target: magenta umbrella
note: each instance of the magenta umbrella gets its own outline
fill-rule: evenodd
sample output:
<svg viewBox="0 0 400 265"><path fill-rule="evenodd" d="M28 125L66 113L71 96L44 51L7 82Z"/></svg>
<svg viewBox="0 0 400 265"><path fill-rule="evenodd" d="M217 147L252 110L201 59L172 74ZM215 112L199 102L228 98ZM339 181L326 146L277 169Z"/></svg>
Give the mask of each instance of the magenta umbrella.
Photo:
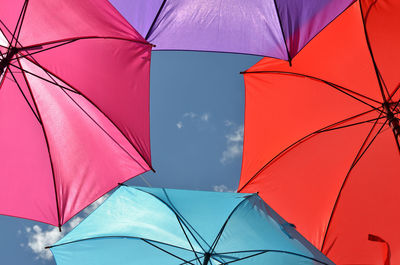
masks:
<svg viewBox="0 0 400 265"><path fill-rule="evenodd" d="M13 0L1 0L0 19L0 70L1 76L0 101L0 214L31 219L60 227L79 211L122 182L151 169L149 130L149 72L151 47L106 0L37 0L33 1Z"/></svg>

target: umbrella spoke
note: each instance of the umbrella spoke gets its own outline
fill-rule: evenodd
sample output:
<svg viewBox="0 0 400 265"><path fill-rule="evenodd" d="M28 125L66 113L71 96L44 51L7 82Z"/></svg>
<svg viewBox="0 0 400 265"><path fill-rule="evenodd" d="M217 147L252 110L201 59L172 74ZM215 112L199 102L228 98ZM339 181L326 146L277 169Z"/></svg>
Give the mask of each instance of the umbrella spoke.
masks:
<svg viewBox="0 0 400 265"><path fill-rule="evenodd" d="M372 108L376 107L367 102L361 99L360 97L371 101L380 105L383 103L379 101L362 94L334 83L328 81L320 78L308 75L298 73L281 71L251 71L247 72L240 72L243 74L279 74L292 76L299 77L305 77L315 81L321 82L356 100ZM359 97L357 97L353 95L357 95Z"/></svg>
<svg viewBox="0 0 400 265"><path fill-rule="evenodd" d="M381 117L366 120L364 121L354 123L341 126L332 128L324 129L318 132L318 133L330 131L341 129L354 126L372 122L375 121L381 120L382 119L386 119L386 117L380 116Z"/></svg>
<svg viewBox="0 0 400 265"><path fill-rule="evenodd" d="M7 54L9 54L10 51L12 46L13 46L13 42L15 39L17 44L18 43L18 39L22 25L26 12L26 10L28 2L29 1L25 0L21 12L17 21L17 23L13 33L11 34L11 32L9 33L13 36L12 37L10 41L10 45L9 45Z"/></svg>
<svg viewBox="0 0 400 265"><path fill-rule="evenodd" d="M184 217L173 204L165 190L165 188L163 191L166 197L172 208L173 208L177 215L179 215L180 219L181 220L187 224L188 231L190 232L192 236L195 240L200 247L201 245L198 241L196 237L192 234L191 230L193 230L200 239L209 247L210 247L208 243L196 230ZM189 226L191 229L188 228ZM203 250L205 251L204 248Z"/></svg>
<svg viewBox="0 0 400 265"><path fill-rule="evenodd" d="M248 250L244 251L236 251L230 252L218 253L215 255L235 254L247 253L252 252L259 252L254 254L253 254L239 258L235 259L235 260L223 263L221 265L231 264L240 261L247 259L266 253L277 253L291 255L296 256L314 261L323 264L328 265L328 264L324 262L317 259L300 254L288 251L278 250Z"/></svg>
<svg viewBox="0 0 400 265"><path fill-rule="evenodd" d="M185 262L185 264L187 264L196 265L192 263L172 253L162 248L157 246L158 245L153 244L149 241L142 239L143 241L156 248L176 258Z"/></svg>
<svg viewBox="0 0 400 265"><path fill-rule="evenodd" d="M364 112L347 118L324 127L323 128L313 132L301 138L284 149L275 156L270 160L245 183L238 191L239 192L242 190L253 180L265 169L274 161L275 161L281 157L285 154L290 150L299 144L304 142L310 139L319 133L344 123L367 114L371 113L371 112L379 110L381 108L375 108L371 110L369 110ZM382 110L379 111L382 112Z"/></svg>
<svg viewBox="0 0 400 265"><path fill-rule="evenodd" d="M34 111L34 107L31 105L22 89L16 78L11 70L9 70L10 73L19 90L23 96L26 102L31 110L33 114L40 124L42 124L42 122L38 115L36 113L38 113L38 111L36 107ZM6 75L7 71L5 74ZM36 112L35 111L36 109Z"/></svg>
<svg viewBox="0 0 400 265"><path fill-rule="evenodd" d="M372 139L371 138L371 134L372 136L373 132L377 126L378 120L376 120L373 126L372 126L358 152L344 179L335 201L325 232L322 243L321 248L321 250L323 250L326 240L329 228L334 214L341 196L342 192L351 172L356 165L360 160L369 148L385 126L387 122L387 119L382 125ZM383 111L382 111L379 117L383 114ZM370 139L372 140L368 143L369 138Z"/></svg>

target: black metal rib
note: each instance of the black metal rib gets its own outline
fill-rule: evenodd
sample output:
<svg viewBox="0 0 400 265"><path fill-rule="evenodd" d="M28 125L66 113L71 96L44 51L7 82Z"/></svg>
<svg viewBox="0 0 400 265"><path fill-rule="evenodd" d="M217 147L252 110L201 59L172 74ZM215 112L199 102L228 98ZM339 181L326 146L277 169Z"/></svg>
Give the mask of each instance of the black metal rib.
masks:
<svg viewBox="0 0 400 265"><path fill-rule="evenodd" d="M241 74L279 74L292 76L303 77L308 78L312 80L321 82L337 90L366 105L372 108L376 107L350 94L351 93L369 100L380 105L383 103L360 93L356 92L352 90L331 82L320 78L308 75L298 73L281 71L252 71L250 72L241 72Z"/></svg>
<svg viewBox="0 0 400 265"><path fill-rule="evenodd" d="M256 252L261 252L242 258L229 262L221 264L222 265L229 264L246 259L262 254L267 253L278 253L291 255L296 256L314 261L325 265L329 265L329 264L324 262L317 259L293 252L280 250L248 250L244 251L236 251L232 252L216 253L216 255L233 254L241 253Z"/></svg>
<svg viewBox="0 0 400 265"><path fill-rule="evenodd" d="M189 229L188 225L189 223L183 219L181 217L180 213L178 212L167 203L163 200L157 196L147 191L143 190L139 188L136 188L136 189L149 195L155 198L165 205L168 209L170 209L175 216L179 219L186 228L193 238L197 242L198 246L202 249L203 252L206 252L202 247L200 243L199 243L197 239L193 234L191 230ZM165 189L164 190L165 192Z"/></svg>
<svg viewBox="0 0 400 265"><path fill-rule="evenodd" d="M37 62L32 62L29 58L25 58L37 66L42 70L49 75L51 75L60 80L64 83L74 89L72 90L67 87L61 85L54 81L52 81L48 80L22 68L22 67L15 66L14 64L9 64L27 73L40 79L50 83L62 89L65 89L71 92L76 93L83 97L84 98L96 108L100 113L106 117L108 121L112 123L114 126L123 136L131 145L135 150L141 157L146 164L154 171L143 156L137 149L133 144L125 135L107 115L97 107L97 105L89 99L78 90L63 80L53 73L49 71L39 64L35 63ZM143 167L138 163L140 167L144 168Z"/></svg>
<svg viewBox="0 0 400 265"><path fill-rule="evenodd" d="M285 33L283 29L283 27L279 10L277 5L276 0L274 0L274 4L275 8L277 14L280 27L284 42L288 58L289 67L290 66L292 66L292 61L290 53L287 45Z"/></svg>
<svg viewBox="0 0 400 265"><path fill-rule="evenodd" d="M17 85L17 86L24 98L29 107L34 115L38 122L42 125L42 121L41 120L36 113L31 105L22 89L16 78L10 69L10 74L11 74L14 81ZM4 74L7 74L7 70L6 73ZM38 112L37 108L36 111Z"/></svg>
<svg viewBox="0 0 400 265"><path fill-rule="evenodd" d="M189 264L196 265L192 263L191 263L188 261L168 251L163 249L164 248L158 247L158 246L154 244L149 241L145 240L143 240L143 241L156 248L176 258Z"/></svg>
<svg viewBox="0 0 400 265"><path fill-rule="evenodd" d="M163 0L163 1L153 21L145 37L145 40L149 40L147 39L149 38L155 24L157 20L161 13L161 12L165 5L166 1L167 0Z"/></svg>
<svg viewBox="0 0 400 265"><path fill-rule="evenodd" d="M58 223L59 230L61 233L61 228L62 224L60 210L59 206L59 202L57 188L55 176L54 167L51 154L48 138L45 127L44 127L43 123L40 123L44 136L48 153L52 173L54 189L55 194L56 204ZM24 72L23 73L24 79L29 90L31 97L33 101L38 114L39 119L42 121L42 119L39 108L38 109L37 103L34 96L33 95L30 85L26 76ZM22 67L19 60L18 61L18 62L22 69Z"/></svg>
<svg viewBox="0 0 400 265"><path fill-rule="evenodd" d="M11 49L13 41L16 40L17 44L18 42L18 41L16 37L17 31L19 31L20 27L20 24L21 20L23 17L24 16L27 4L28 1L26 0L25 1L23 5L17 21L16 26L13 33L10 32L11 36L11 39L10 44L7 51L7 55L8 55ZM22 27L22 22L21 25Z"/></svg>
<svg viewBox="0 0 400 265"><path fill-rule="evenodd" d="M259 170L239 189L238 188L238 192L240 192L253 180L267 167L274 161L284 154L292 148L306 140L322 131L327 130L327 129L338 125L351 120L367 114L372 112L373 111L378 110L378 108L374 108L376 109L369 110L360 114L355 115L347 118L338 122L336 122L318 130L311 133L301 138L284 149L276 155L270 160Z"/></svg>
<svg viewBox="0 0 400 265"><path fill-rule="evenodd" d="M373 64L375 72L378 82L380 90L383 100L383 102L387 102L387 100L386 96L384 92L383 85L380 77L381 75L375 60L370 42L364 19L363 14L362 3L360 0L359 7L360 5L361 18L363 26L364 33L367 45Z"/></svg>
<svg viewBox="0 0 400 265"><path fill-rule="evenodd" d="M373 132L376 127L378 120L373 124L373 125L370 130L363 143L357 153L354 160L347 173L344 179L340 188L334 204L331 213L325 232L322 243L321 247L321 251L323 251L324 246L326 242L327 235L336 209L345 185L346 184L351 172L356 165L372 144L384 127L386 125L387 121L382 125L376 134L371 140L367 146L366 145L371 136ZM384 114L382 112L380 115Z"/></svg>
<svg viewBox="0 0 400 265"><path fill-rule="evenodd" d="M193 230L202 241L209 247L210 247L207 241L202 237L200 233L198 233L196 229L190 224L182 214L180 214L179 210L176 208L169 197L169 195L167 194L165 189L163 189L164 194L166 197L171 206L174 210L180 217L185 223L186 221L186 225L192 229L190 230L189 228L189 231ZM195 238L193 234L192 235L197 243L200 245L196 237Z"/></svg>
<svg viewBox="0 0 400 265"><path fill-rule="evenodd" d="M19 38L22 27L26 13L28 4L28 0L25 0L24 4L25 6L25 8L23 8L23 12L20 25L17 33L16 39L16 43L18 43Z"/></svg>
<svg viewBox="0 0 400 265"><path fill-rule="evenodd" d="M246 196L243 200L239 202L236 206L231 212L228 216L227 218L213 242L209 251L209 253L211 253L212 254L215 248L218 243L221 236L228 222L239 207L250 198L256 195L257 194L253 194L249 196Z"/></svg>
<svg viewBox="0 0 400 265"><path fill-rule="evenodd" d="M176 217L181 228L191 248L196 258L199 262L201 265L201 261L196 252L186 232L182 224L182 223L178 217L176 215Z"/></svg>

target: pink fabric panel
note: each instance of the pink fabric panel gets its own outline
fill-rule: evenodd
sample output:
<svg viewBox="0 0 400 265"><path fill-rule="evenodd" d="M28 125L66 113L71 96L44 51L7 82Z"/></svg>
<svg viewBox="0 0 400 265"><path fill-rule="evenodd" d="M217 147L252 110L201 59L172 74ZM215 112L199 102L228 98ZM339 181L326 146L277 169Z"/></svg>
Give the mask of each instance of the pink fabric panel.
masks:
<svg viewBox="0 0 400 265"><path fill-rule="evenodd" d="M51 42L57 40L87 36L117 37L133 39L138 41L145 42L143 39L115 9L107 0L56 0L37 0L35 1L29 1L27 10L20 36L20 42L25 46L46 42ZM2 5L13 5L12 1L2 0Z"/></svg>
<svg viewBox="0 0 400 265"><path fill-rule="evenodd" d="M25 1L23 0L14 0L10 1L6 0L0 0L0 19L1 17L0 29L6 38L10 41L13 33L16 27L17 22L22 9L23 5Z"/></svg>
<svg viewBox="0 0 400 265"><path fill-rule="evenodd" d="M59 205L62 218L61 223L65 223L75 214L121 182L149 170L146 163L113 124L83 97L73 92L69 92L29 74L27 76L41 115L48 139L53 163L59 197ZM40 68L24 59L22 62L23 68L44 78L50 79ZM62 84L58 79L58 83Z"/></svg>
<svg viewBox="0 0 400 265"><path fill-rule="evenodd" d="M58 225L57 213L54 187L49 156L42 128L40 124L24 99L15 82L10 80L12 74L8 73L3 85L0 89L0 191L0 214L26 218L47 223L54 225ZM21 74L15 74L20 85L26 85Z"/></svg>
<svg viewBox="0 0 400 265"><path fill-rule="evenodd" d="M144 158L149 165L151 164L149 121L149 78L151 49L150 45L144 45L128 41L96 39L82 40L39 53L34 55L35 59L43 66L82 93L88 98L117 125Z"/></svg>

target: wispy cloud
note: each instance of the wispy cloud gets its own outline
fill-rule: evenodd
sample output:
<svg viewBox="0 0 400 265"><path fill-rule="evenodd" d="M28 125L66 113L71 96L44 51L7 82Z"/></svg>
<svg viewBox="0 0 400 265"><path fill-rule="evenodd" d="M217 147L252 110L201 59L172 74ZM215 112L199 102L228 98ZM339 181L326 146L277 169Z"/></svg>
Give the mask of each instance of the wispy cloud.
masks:
<svg viewBox="0 0 400 265"><path fill-rule="evenodd" d="M213 190L217 192L236 192L233 190L228 189L228 187L222 184L223 185L217 185L213 186Z"/></svg>
<svg viewBox="0 0 400 265"><path fill-rule="evenodd" d="M181 121L179 121L176 125L178 129L182 129L184 126L183 127L183 122Z"/></svg>
<svg viewBox="0 0 400 265"><path fill-rule="evenodd" d="M230 162L237 157L238 157L242 154L243 148L243 144L244 126L242 125L237 125L232 122L228 120L224 122L225 126L230 127L230 131L229 133L225 135L226 141L226 149L224 150L220 159L221 164L226 164Z"/></svg>
<svg viewBox="0 0 400 265"><path fill-rule="evenodd" d="M69 232L83 220L83 217L88 215L96 209L108 196L107 194L90 205L82 211L81 216L77 216L71 219L67 224L62 227L62 232L59 232L59 229L57 227L47 226L47 228L43 228L38 225L34 225L31 227L26 227L24 232L28 235L28 240L27 244L20 243L20 246L23 247L27 246L32 251L36 254L36 259L50 260L52 257L51 251L44 247L49 246L55 243L59 240L66 234Z"/></svg>
<svg viewBox="0 0 400 265"><path fill-rule="evenodd" d="M209 122L210 116L210 114L206 112L204 113L197 113L191 112L187 112L183 114L182 115L182 120L178 121L176 124L176 125L178 129L182 129L184 126L184 121L185 123L189 121L193 122L198 126L204 125L205 123Z"/></svg>

